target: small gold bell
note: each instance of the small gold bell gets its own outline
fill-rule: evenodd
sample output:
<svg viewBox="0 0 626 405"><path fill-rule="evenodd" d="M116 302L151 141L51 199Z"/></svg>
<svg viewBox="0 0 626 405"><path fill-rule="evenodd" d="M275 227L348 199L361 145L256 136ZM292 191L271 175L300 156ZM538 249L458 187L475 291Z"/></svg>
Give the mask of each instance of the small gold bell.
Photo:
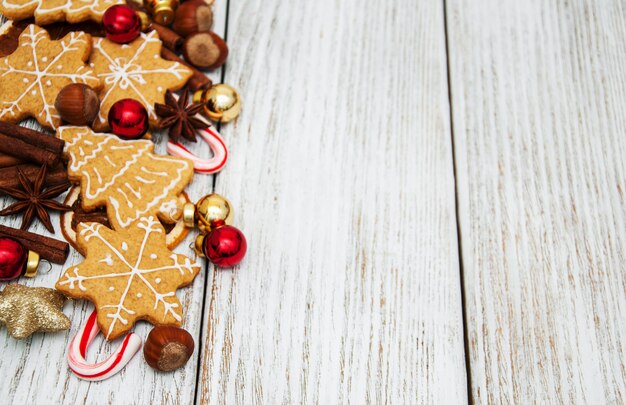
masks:
<svg viewBox="0 0 626 405"><path fill-rule="evenodd" d="M164 26L168 26L174 21L175 11L179 4L178 0L144 0L144 3L147 9L151 14L155 22Z"/></svg>
<svg viewBox="0 0 626 405"><path fill-rule="evenodd" d="M203 197L194 205L190 203L185 204L183 208L183 220L186 226L193 227L197 221L198 228L203 232L207 233L223 225L232 225L234 216L234 212L230 203L225 197L215 193Z"/></svg>
<svg viewBox="0 0 626 405"><path fill-rule="evenodd" d="M226 84L216 84L205 90L199 90L194 93L193 100L194 103L199 102L203 103L204 107L203 111L208 118L214 121L224 123L228 122L234 119L239 115L241 108L241 103L240 96L234 88Z"/></svg>

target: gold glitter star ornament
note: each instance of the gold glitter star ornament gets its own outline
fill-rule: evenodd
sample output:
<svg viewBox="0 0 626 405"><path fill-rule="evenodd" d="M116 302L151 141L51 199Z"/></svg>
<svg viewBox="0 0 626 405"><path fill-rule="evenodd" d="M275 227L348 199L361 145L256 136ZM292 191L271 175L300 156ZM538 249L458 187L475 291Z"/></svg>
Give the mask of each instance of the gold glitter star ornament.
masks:
<svg viewBox="0 0 626 405"><path fill-rule="evenodd" d="M16 339L24 339L36 332L55 332L70 329L70 319L64 315L61 309L66 299L64 295L54 289L37 287L29 287L18 284L9 284L0 294L0 324L6 325L9 334Z"/></svg>

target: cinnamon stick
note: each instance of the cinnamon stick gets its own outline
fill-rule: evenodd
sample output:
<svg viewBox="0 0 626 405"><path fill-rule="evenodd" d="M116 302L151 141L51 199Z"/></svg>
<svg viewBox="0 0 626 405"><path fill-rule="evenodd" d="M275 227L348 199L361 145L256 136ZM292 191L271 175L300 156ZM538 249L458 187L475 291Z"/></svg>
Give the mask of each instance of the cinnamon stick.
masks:
<svg viewBox="0 0 626 405"><path fill-rule="evenodd" d="M64 141L41 132L14 124L4 122L0 122L0 152L25 160L41 164L45 164L51 167L56 165L60 161L64 146Z"/></svg>
<svg viewBox="0 0 626 405"><path fill-rule="evenodd" d="M32 164L23 164L15 166L0 168L0 187L11 188L21 188L21 184L18 177L18 168L21 169L25 176L32 182L34 182L38 173L39 173L40 167ZM45 187L55 186L60 184L67 183L69 189L70 183L66 171L62 164L59 164L48 171L45 181Z"/></svg>
<svg viewBox="0 0 626 405"><path fill-rule="evenodd" d="M25 162L15 157L5 154L0 153L0 168L8 167L13 166L24 163Z"/></svg>
<svg viewBox="0 0 626 405"><path fill-rule="evenodd" d="M183 38L175 32L168 28L157 23L153 22L151 25L151 28L156 31L160 39L165 47L174 52L178 52L181 48L183 43Z"/></svg>
<svg viewBox="0 0 626 405"><path fill-rule="evenodd" d="M202 89L206 89L212 85L212 81L205 74L194 67L185 61L173 52L168 49L164 47L161 51L161 56L165 59L171 61L178 62L186 66L191 69L193 73L187 84L189 88L192 92Z"/></svg>
<svg viewBox="0 0 626 405"><path fill-rule="evenodd" d="M0 236L5 237L11 237L17 240L25 246L28 249L38 253L40 257L54 263L61 264L65 263L69 253L69 244L52 238L30 232L12 228L0 225Z"/></svg>

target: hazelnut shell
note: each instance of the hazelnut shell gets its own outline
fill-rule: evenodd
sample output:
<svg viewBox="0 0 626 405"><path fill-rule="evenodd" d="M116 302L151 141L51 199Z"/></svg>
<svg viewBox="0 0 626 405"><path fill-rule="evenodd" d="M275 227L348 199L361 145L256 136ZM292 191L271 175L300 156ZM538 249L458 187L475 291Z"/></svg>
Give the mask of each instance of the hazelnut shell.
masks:
<svg viewBox="0 0 626 405"><path fill-rule="evenodd" d="M85 84L79 83L72 83L61 89L56 98L54 106L61 118L66 122L73 125L90 125L98 114L100 105L98 94L92 88Z"/></svg>
<svg viewBox="0 0 626 405"><path fill-rule="evenodd" d="M228 47L225 41L215 33L211 32L198 32L187 37L183 44L183 55L186 61L193 66L199 69L206 69L211 70L216 69L223 65L228 55Z"/></svg>
<svg viewBox="0 0 626 405"><path fill-rule="evenodd" d="M172 28L175 32L184 37L199 32L205 32L210 31L213 20L213 14L210 7L206 3L199 1L187 1L179 6L176 10L175 17Z"/></svg>
<svg viewBox="0 0 626 405"><path fill-rule="evenodd" d="M192 355L195 345L192 336L185 330L181 328L170 326L157 326L151 330L144 345L144 357L146 362L153 368L162 371L173 371L184 366Z"/></svg>

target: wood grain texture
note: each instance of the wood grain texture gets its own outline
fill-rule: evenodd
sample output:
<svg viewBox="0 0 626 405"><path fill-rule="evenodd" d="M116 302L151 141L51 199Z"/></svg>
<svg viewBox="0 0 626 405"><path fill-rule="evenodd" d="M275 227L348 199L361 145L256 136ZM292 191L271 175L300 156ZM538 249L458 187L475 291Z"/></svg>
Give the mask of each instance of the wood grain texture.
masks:
<svg viewBox="0 0 626 405"><path fill-rule="evenodd" d="M71 330L67 332L43 334L36 334L24 341L17 341L9 337L4 328L0 331L0 374L3 382L0 386L0 403L15 403L42 404L46 403L89 404L188 404L193 402L196 389L197 361L198 350L183 369L173 373L157 373L143 361L143 354L141 350L120 373L109 379L101 382L86 382L75 377L68 368L66 358L67 348L71 340L91 312L93 306L85 301L74 301L65 305L64 311L72 321ZM206 273L203 269L190 287L178 290L177 294L185 308L183 323L198 343L200 335L201 315ZM49 274L30 279L21 278L17 282L31 286L53 287L63 269L82 261L82 256L73 249L64 267L54 264ZM212 191L213 176L197 175L186 191L193 201ZM121 340L107 344L100 334L89 349L88 360L101 360L109 355ZM218 2L214 7L214 31L223 36L226 18L226 2ZM189 245L196 236L193 231L175 250L194 257ZM133 330L145 340L152 325L140 321ZM158 153L165 154L165 143L167 139L159 133L154 133ZM19 227L20 218L0 218L3 224ZM199 143L189 146L192 150L208 154L208 146ZM30 230L41 234L50 235L42 224L32 225ZM58 215L53 215L53 221L57 234L51 235L61 239ZM28 120L26 126L40 129L35 120ZM219 81L220 70L209 75L215 81ZM8 199L0 197L0 207L9 203Z"/></svg>
<svg viewBox="0 0 626 405"><path fill-rule="evenodd" d="M227 168L216 178L216 191L229 197L238 211L234 222L250 238L247 260L234 271L210 271L201 362L199 403L223 404L374 403L461 403L467 400L457 245L442 3L438 2L319 1L231 0L228 26L230 53L224 80L242 91L243 109L238 121L221 129L232 153Z"/></svg>
<svg viewBox="0 0 626 405"><path fill-rule="evenodd" d="M476 403L626 403L626 327L626 275L625 269L626 237L625 165L626 141L626 9L623 0L575 1L447 0L447 12L456 166L471 371L471 393Z"/></svg>

